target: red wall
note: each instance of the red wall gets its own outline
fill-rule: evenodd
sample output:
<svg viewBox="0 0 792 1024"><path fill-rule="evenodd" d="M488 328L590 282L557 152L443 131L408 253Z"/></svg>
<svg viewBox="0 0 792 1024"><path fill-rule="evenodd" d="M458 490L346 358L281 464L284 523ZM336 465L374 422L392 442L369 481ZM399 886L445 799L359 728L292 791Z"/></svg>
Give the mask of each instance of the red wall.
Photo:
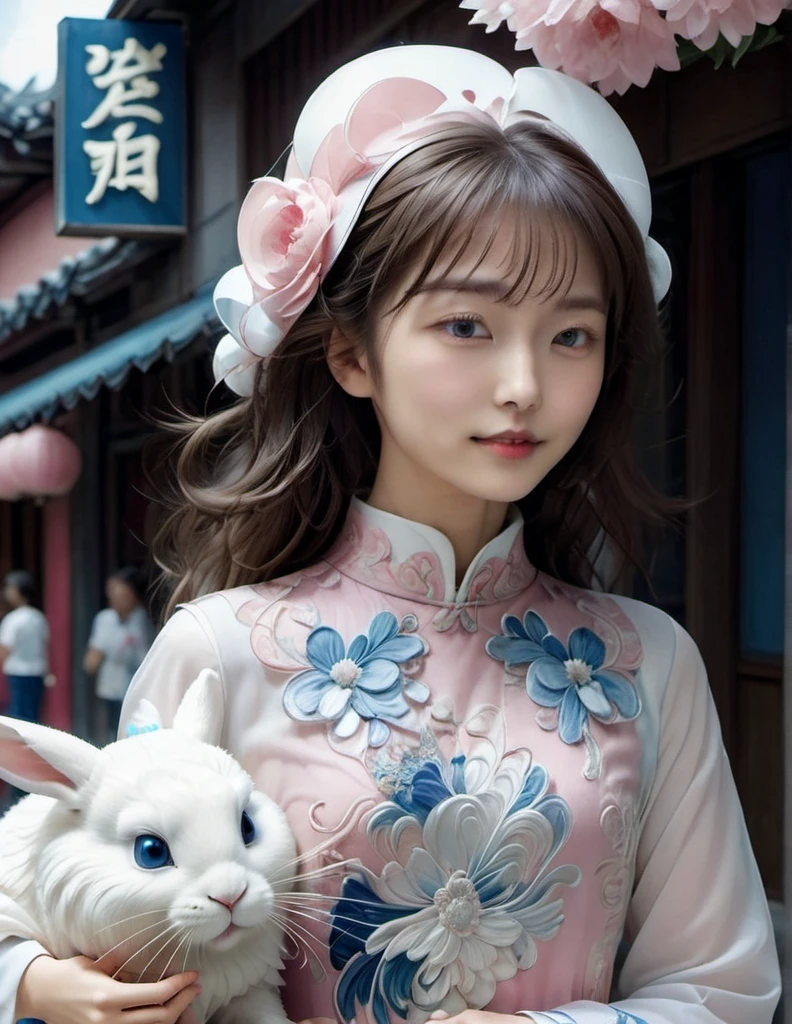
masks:
<svg viewBox="0 0 792 1024"><path fill-rule="evenodd" d="M46 690L43 719L46 724L68 731L71 727L71 622L70 589L71 585L69 496L47 500L44 510L43 538L44 556L44 578L43 609L46 615L51 633L50 654L50 669L57 679L56 687Z"/></svg>

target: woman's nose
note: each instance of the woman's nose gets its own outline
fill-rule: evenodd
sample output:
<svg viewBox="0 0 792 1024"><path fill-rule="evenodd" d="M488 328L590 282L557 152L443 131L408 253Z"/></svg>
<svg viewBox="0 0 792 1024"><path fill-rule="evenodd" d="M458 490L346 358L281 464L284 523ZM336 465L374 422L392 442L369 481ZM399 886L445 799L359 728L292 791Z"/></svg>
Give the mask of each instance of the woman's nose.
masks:
<svg viewBox="0 0 792 1024"><path fill-rule="evenodd" d="M541 391L539 369L535 356L527 344L511 346L503 352L499 364L499 372L495 398L498 405L513 405L522 411L538 406L541 400Z"/></svg>

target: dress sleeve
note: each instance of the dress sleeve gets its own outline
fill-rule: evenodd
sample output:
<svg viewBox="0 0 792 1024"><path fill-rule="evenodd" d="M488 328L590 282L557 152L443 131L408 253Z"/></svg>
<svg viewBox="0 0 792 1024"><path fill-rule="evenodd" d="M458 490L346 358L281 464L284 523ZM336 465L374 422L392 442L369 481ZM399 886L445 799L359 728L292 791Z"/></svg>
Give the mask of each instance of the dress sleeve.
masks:
<svg viewBox="0 0 792 1024"><path fill-rule="evenodd" d="M762 882L754 859L701 657L691 638L675 623L676 648L671 675L663 703L657 769L646 807L637 853L635 881L626 923L626 936L633 941L618 983L621 999L609 1005L580 1000L545 1012L526 1011L540 1024L770 1024L780 993L780 975L772 927Z"/></svg>
<svg viewBox="0 0 792 1024"><path fill-rule="evenodd" d="M109 654L111 650L111 646L108 627L108 617L103 609L95 615L93 622L90 636L86 646L100 651L105 655Z"/></svg>
<svg viewBox="0 0 792 1024"><path fill-rule="evenodd" d="M0 644L12 650L16 640L16 630L12 619L10 613L7 613L0 622Z"/></svg>
<svg viewBox="0 0 792 1024"><path fill-rule="evenodd" d="M165 726L170 725L184 693L203 669L214 669L223 680L223 674L217 649L214 640L191 608L183 606L172 616L155 640L134 676L124 700L119 726L119 738L126 736L128 723L142 699L148 700L156 707Z"/></svg>

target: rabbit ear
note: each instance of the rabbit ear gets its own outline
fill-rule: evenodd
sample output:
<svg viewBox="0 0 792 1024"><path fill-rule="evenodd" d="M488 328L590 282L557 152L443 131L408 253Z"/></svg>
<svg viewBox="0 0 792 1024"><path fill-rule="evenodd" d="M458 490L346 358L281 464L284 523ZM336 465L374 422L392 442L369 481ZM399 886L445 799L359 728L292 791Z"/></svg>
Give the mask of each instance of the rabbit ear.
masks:
<svg viewBox="0 0 792 1024"><path fill-rule="evenodd" d="M222 684L217 673L210 669L204 669L186 691L173 720L173 730L215 746L219 743L222 731L225 710Z"/></svg>
<svg viewBox="0 0 792 1024"><path fill-rule="evenodd" d="M94 768L99 751L88 743L66 732L16 719L0 717L0 777L26 791L59 799L69 799L89 778Z"/></svg>

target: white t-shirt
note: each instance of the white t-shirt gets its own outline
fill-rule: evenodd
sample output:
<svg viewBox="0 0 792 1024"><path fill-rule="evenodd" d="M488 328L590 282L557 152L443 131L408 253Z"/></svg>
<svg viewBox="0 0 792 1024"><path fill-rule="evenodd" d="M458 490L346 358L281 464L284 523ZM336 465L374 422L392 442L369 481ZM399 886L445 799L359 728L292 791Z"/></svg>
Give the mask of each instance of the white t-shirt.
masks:
<svg viewBox="0 0 792 1024"><path fill-rule="evenodd" d="M153 640L153 629L147 614L143 607L137 607L124 622L112 608L101 610L95 617L88 647L98 649L105 655L98 672L96 691L98 696L105 699L122 700L133 676L142 662Z"/></svg>
<svg viewBox="0 0 792 1024"><path fill-rule="evenodd" d="M38 609L28 606L23 606L8 612L0 622L0 645L7 647L11 652L3 663L3 669L6 675L34 676L45 676L48 671L49 628L44 614Z"/></svg>

